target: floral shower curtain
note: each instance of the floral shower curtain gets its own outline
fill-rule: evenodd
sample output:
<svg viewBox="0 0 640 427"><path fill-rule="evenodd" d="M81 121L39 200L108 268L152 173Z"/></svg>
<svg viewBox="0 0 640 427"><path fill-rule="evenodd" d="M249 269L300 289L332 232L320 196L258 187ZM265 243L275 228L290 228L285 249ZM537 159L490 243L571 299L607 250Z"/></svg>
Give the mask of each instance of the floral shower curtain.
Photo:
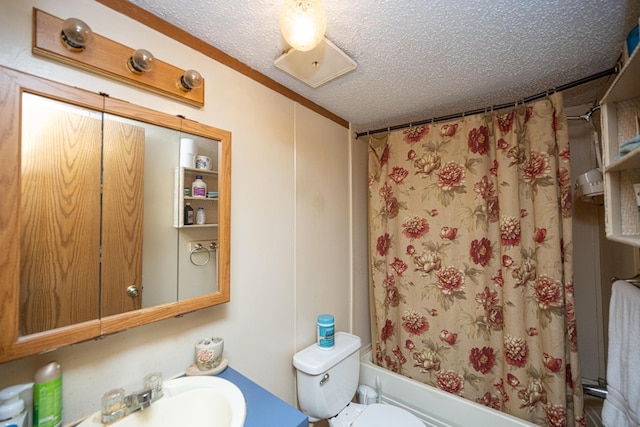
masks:
<svg viewBox="0 0 640 427"><path fill-rule="evenodd" d="M369 222L372 331L375 363L429 385L545 426L585 425L577 348L573 298L571 218L572 214L568 131L560 93L508 112L472 115L450 123L419 126L369 138Z"/></svg>

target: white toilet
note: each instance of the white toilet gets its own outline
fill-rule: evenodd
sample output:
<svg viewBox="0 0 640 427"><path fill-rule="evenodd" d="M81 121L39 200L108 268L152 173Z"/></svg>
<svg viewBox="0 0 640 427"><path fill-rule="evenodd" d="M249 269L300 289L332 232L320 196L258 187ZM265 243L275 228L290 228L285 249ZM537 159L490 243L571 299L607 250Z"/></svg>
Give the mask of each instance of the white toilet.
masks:
<svg viewBox="0 0 640 427"><path fill-rule="evenodd" d="M365 405L351 402L358 386L359 374L359 351L361 344L360 337L339 331L335 336L335 347L330 350L322 350L315 343L294 355L293 363L297 371L298 398L300 409L313 421L328 419L330 427L387 427L393 425L408 427L424 427L424 423L407 411L392 405L376 404Z"/></svg>

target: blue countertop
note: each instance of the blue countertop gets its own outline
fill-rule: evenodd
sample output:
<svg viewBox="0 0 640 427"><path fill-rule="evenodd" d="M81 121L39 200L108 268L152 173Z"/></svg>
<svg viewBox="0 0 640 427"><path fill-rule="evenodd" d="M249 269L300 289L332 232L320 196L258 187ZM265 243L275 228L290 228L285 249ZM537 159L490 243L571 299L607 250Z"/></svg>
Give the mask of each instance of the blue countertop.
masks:
<svg viewBox="0 0 640 427"><path fill-rule="evenodd" d="M287 403L260 386L233 369L229 367L216 376L224 378L233 383L241 390L245 398L247 409L247 414L244 427L308 427L309 423L307 415L299 411Z"/></svg>

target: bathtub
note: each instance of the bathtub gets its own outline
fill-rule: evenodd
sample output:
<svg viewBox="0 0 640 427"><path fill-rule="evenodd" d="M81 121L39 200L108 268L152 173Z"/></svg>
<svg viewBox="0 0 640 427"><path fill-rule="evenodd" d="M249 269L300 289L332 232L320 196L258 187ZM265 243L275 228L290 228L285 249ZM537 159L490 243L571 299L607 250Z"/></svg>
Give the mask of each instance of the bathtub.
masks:
<svg viewBox="0 0 640 427"><path fill-rule="evenodd" d="M507 414L494 410L485 406L421 383L379 367L371 362L371 352L370 350L361 357L360 364L360 384L367 385L380 391L382 403L392 404L405 409L417 416L429 427L461 427L474 426L513 427L517 426L538 427L534 424ZM378 381L380 388L375 387Z"/></svg>

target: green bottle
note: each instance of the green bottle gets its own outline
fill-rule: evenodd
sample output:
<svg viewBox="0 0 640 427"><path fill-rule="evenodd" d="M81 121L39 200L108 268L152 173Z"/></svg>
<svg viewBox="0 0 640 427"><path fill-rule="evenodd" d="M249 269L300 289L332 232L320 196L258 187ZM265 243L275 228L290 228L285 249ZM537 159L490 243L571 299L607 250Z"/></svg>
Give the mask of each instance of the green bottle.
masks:
<svg viewBox="0 0 640 427"><path fill-rule="evenodd" d="M58 427L62 426L62 370L61 365L57 362L53 361L36 371L34 378L33 399L33 427Z"/></svg>

